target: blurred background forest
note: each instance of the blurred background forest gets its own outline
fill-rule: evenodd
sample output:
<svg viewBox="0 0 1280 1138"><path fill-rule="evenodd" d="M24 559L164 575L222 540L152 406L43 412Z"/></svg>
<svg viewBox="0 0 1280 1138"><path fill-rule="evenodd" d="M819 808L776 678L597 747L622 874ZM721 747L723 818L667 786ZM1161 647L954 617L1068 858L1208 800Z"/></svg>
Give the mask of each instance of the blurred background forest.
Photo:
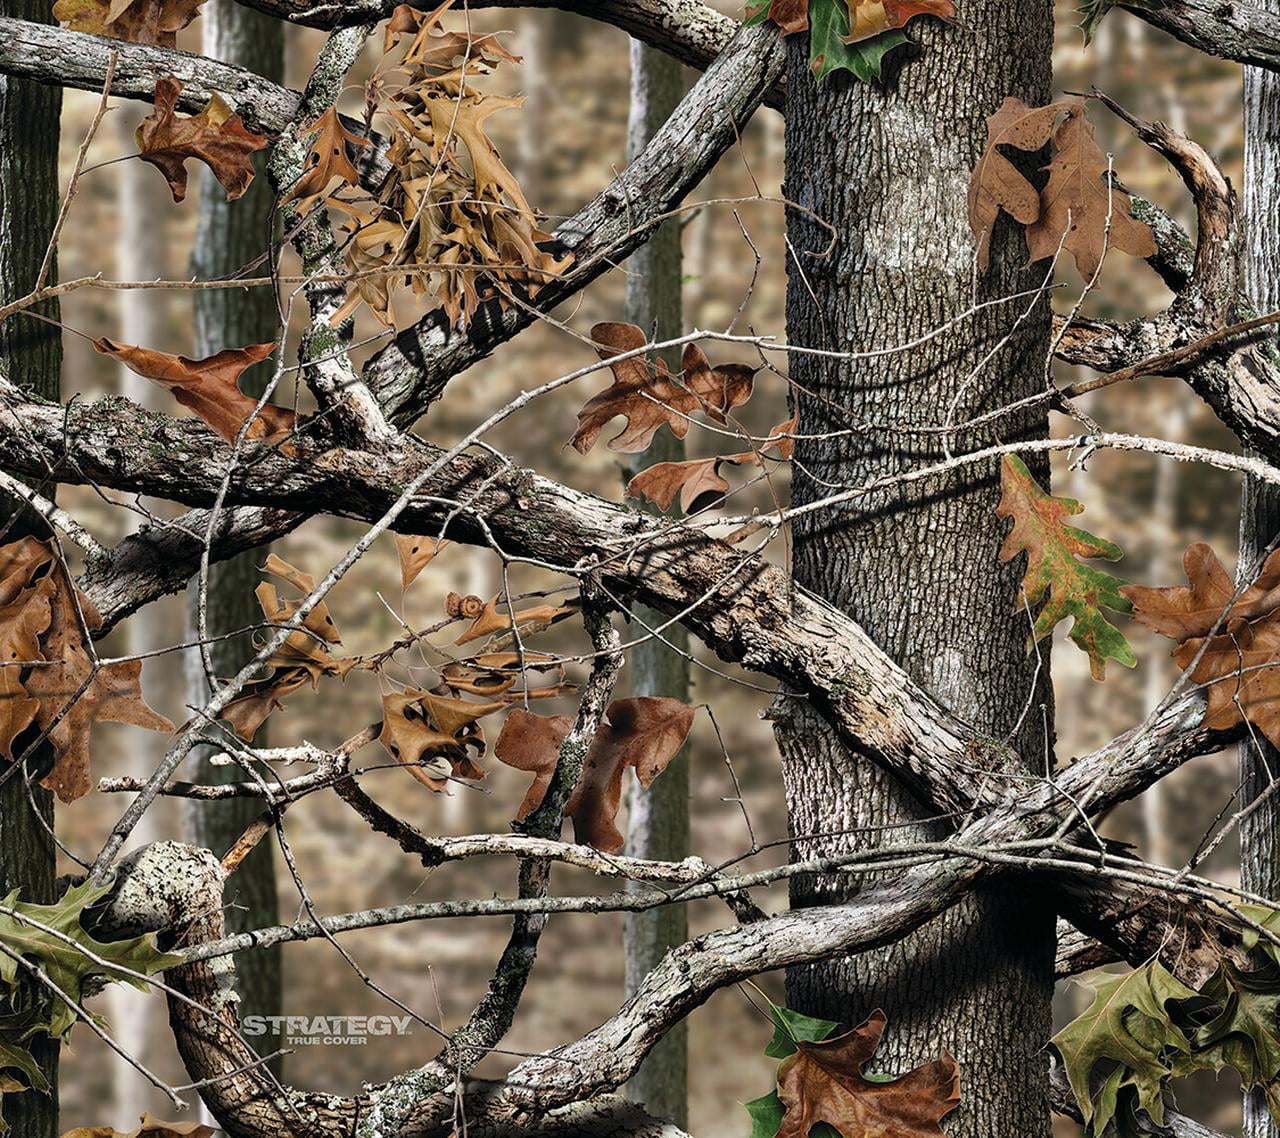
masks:
<svg viewBox="0 0 1280 1138"><path fill-rule="evenodd" d="M500 11L473 14L477 29L508 31L507 43L525 62L499 71L485 89L527 96L525 108L491 119L491 133L534 204L553 218L574 212L625 164L629 48L623 33L571 14ZM1239 484L1228 474L1133 454L1103 453L1079 472L1056 460L1055 489L1087 503L1084 525L1125 548L1124 577L1149 584L1179 581L1181 552L1191 540L1209 540L1229 565L1237 544ZM1071 0L1058 3L1057 91L1102 88L1141 117L1167 120L1212 150L1239 184L1241 69L1199 54L1118 12L1085 50ZM314 794L288 813L286 826L318 911L332 913L400 902L512 892L515 867L508 861L470 861L428 873L330 796ZM86 174L61 245L62 278L98 273L123 279L188 277L196 209L173 203L157 173L133 160ZM755 260L734 211L764 260L742 320L759 333L782 334L785 278L782 207L772 201L691 209L683 227L686 326L723 329L746 296ZM366 971L408 1005L453 1027L481 993L508 932L505 919L416 923L347 936L345 943ZM623 996L621 918L571 914L552 919L508 1048L531 1053L573 1038L608 1016ZM389 535L344 580L329 600L351 654L385 647L401 630L399 615L416 628L440 618L448 591L490 597L502 587L501 565L493 555L450 546L404 596ZM702 1138L746 1136L750 1122L738 1103L768 1091L774 1064L760 1053L772 1030L737 990L716 995L691 1021L691 1132ZM1133 673L1116 668L1105 687L1092 683L1082 654L1055 653L1060 762L1094 747L1141 718L1176 676L1163 643L1129 625L1141 665ZM521 390L592 361L589 348L550 323L541 323L460 378L419 427L426 438L448 445ZM1235 756L1221 754L1192 763L1107 822L1109 831L1160 863L1183 863L1237 789ZM776 748L766 719L769 692L698 668L693 700L714 706L759 841L778 841L786 831ZM623 481L615 458L601 446L584 459L565 447L578 405L604 384L599 374L540 401L489 437L511 457L575 485L620 498ZM498 766L484 783L435 797L398 769L371 774L362 785L429 834L503 831L523 793L525 778ZM73 330L194 355L190 292L81 290L64 299L63 320ZM166 1114L165 1101L83 1029L62 1064L63 1127L109 1123L127 1129L143 1108ZM1107 390L1087 409L1107 427L1230 448L1232 441L1197 399L1176 383L1147 380ZM424 1028L402 1037L373 1038L364 1046L303 1046L285 1059L287 1079L295 1084L346 1093L424 1060L436 1046ZM746 849L749 840L716 736L702 716L693 731L692 808L694 851L712 863ZM270 743L335 745L379 717L376 677L358 675L313 697L303 692L269 722ZM321 940L286 950L284 1012L312 1016L390 1012ZM763 108L695 197L702 201L779 195L783 154L781 118ZM182 1083L160 999L114 990L99 1003L130 1050L170 1081ZM1097 130L1124 183L1192 224L1183 189L1163 163L1102 112ZM1126 316L1156 309L1168 300L1157 278L1139 262L1116 258L1086 311ZM68 332L63 391L87 399L146 386ZM315 520L275 547L287 560L320 576L363 530L337 520ZM165 742L135 729L111 726L94 741L97 775L149 773ZM95 793L61 813L59 835L76 853L94 852L125 801ZM186 602L169 597L114 634L114 648L134 650L183 640ZM1188 1113L1228 1133L1239 1127L1238 1088L1229 1077L1184 1086L1179 1099ZM596 320L620 319L623 276L617 271L555 316L583 335ZM148 661L143 682L151 703L178 723L188 717L177 655ZM93 164L133 152L132 135L146 108L118 101L93 144ZM63 164L69 170L97 103L97 95L68 91L63 110ZM78 516L96 517L100 536L116 539L131 516L85 491L66 490ZM767 375L746 419L759 432L787 417L781 380ZM320 33L288 28L289 85L300 87L322 41ZM182 802L162 799L134 843L182 834ZM694 932L724 924L724 907L704 901L689 914ZM557 866L561 891L588 892L608 886ZM281 917L293 920L299 907L292 880L280 870ZM559 583L521 566L511 576L516 592ZM1234 881L1230 840L1205 871ZM1081 1007L1080 987L1066 984L1058 997L1064 1020ZM694 432L689 453L714 453L715 438ZM199 21L180 35L179 47L200 50ZM511 1060L493 1055L479 1073L498 1075ZM353 86L342 107L358 114L363 93ZM786 859L780 845L755 859L758 866ZM728 362L734 354L713 343L712 362ZM381 331L368 320L356 341ZM780 999L778 976L764 985ZM1079 1130L1059 1119L1062 1136Z"/></svg>

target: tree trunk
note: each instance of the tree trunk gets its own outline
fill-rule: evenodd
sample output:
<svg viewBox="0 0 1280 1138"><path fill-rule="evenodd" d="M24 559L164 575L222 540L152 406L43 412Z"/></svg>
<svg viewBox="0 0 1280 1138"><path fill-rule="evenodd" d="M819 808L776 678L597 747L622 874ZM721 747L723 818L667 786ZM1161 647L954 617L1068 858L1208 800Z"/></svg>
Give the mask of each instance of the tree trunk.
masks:
<svg viewBox="0 0 1280 1138"><path fill-rule="evenodd" d="M125 281L168 278L169 222L174 208L165 181L152 166L139 161L125 161L116 166L116 276ZM108 1019L123 1050L148 1066L153 1066L152 1045L166 1036L163 1002L130 985L113 984L104 993ZM119 339L126 343L163 348L171 293L148 290L123 290L116 294ZM152 1105L153 1089L127 1060L111 1052L108 1059L116 1124L129 1127ZM165 606L156 604L124 625L125 641L129 654L146 654L185 639L162 615ZM121 394L151 411L171 412L172 397L154 383L121 364L118 370ZM130 108L118 108L113 114L121 154L131 154L137 150L134 134L139 115ZM145 779L154 768L154 755L149 748L139 747L128 756L120 773ZM140 846L161 838L157 810L142 816L132 838ZM157 673L168 674L166 656L143 661L150 692L155 693ZM140 514L128 514L127 529L135 532L145 521ZM174 700L181 720L185 699L179 690Z"/></svg>
<svg viewBox="0 0 1280 1138"><path fill-rule="evenodd" d="M803 36L790 40L787 97L786 193L837 228L838 244L824 259L830 233L798 210L789 215L788 340L793 344L850 351L908 342L967 309L973 300L974 246L966 221L966 183L985 142L985 120L1009 94L1038 106L1049 97L1052 18L1049 0L992 0L967 6L961 25L916 20L911 33L921 46L891 56L883 85L861 86L842 73L815 84ZM804 516L794 527L793 571L797 583L843 607L934 696L994 739L1007 739L1040 771L1053 710L1046 669L1027 654L1028 621L1017 602L1022 560L1001 566L996 555L1007 524L994 515L1000 492L995 467L985 467ZM961 1064L962 1105L946 1124L952 1138L1031 1138L1049 1133L1047 1043L1053 978L1054 921L1051 912L1013 886L981 892L909 938L875 954L791 969L787 997L797 1010L853 1025L880 1006L890 1022L875 1069L897 1073L950 1050ZM863 424L939 424L953 411L960 420L1042 389L1048 341L1047 304L1012 332L1018 304L989 309L917 350L848 363L792 353L789 366L800 416L793 499L798 506L876 476L941 459L937 436L903 435ZM946 833L944 825L885 826L922 819L923 808L901 785L837 743L815 714L783 696L775 708L795 858ZM1038 284L1045 266L1027 267L1022 237L1002 221L976 299L1000 296ZM800 907L846 898L857 884L829 877L794 879L791 902ZM1004 439L1047 432L1043 416L1001 422ZM975 377L979 361L1012 331L1011 339ZM842 429L849 433L825 440L803 437Z"/></svg>
<svg viewBox="0 0 1280 1138"><path fill-rule="evenodd" d="M667 221L647 244L629 258L624 318L660 340L677 337L683 332L681 226L678 218ZM678 861L689 854L689 760L686 746L646 793L631 783L627 847L629 856ZM627 159L637 156L679 103L684 87L680 64L668 56L635 40L631 41L631 97ZM688 1115L687 1071L688 1029L683 1022L657 1046L625 1088L628 1098L645 1106L649 1113L686 1127ZM661 633L666 642L655 638L633 648L629 657L632 694L689 699L688 632L674 625ZM662 906L645 913L627 913L624 925L627 994L633 993L667 950L687 940L688 924L685 906ZM684 443L668 431L660 431L647 452L629 457L627 476L656 463L684 459ZM639 605L631 630L635 637L664 623L666 618L654 610ZM671 371L680 372L680 350L662 353Z"/></svg>
<svg viewBox="0 0 1280 1138"><path fill-rule="evenodd" d="M1244 205L1246 219L1245 288L1251 303L1268 312L1280 302L1280 171L1280 75L1258 69L1245 68L1244 124L1245 144ZM1280 897L1280 803L1273 796L1241 824L1241 887L1273 898ZM1240 567L1249 566L1280 530L1280 492L1246 479L1242 507ZM1280 754L1265 743L1261 749L1248 744L1240 748L1240 769L1244 801L1251 802L1280 774ZM1276 1138L1278 1131L1271 1121L1262 1092L1245 1095L1244 1138ZM1261 7L1280 13L1280 0L1259 0Z"/></svg>
<svg viewBox="0 0 1280 1138"><path fill-rule="evenodd" d="M234 276L272 248L273 196L261 154L255 156L256 177L245 196L231 203L206 167L200 169L200 205L191 271L200 279ZM204 8L204 54L248 69L279 83L284 79L283 23L229 0L213 0ZM195 296L196 355L275 340L280 335L275 301L269 288L196 291ZM207 631L212 637L257 623L262 617L254 595L265 550L241 554L211 567L207 609ZM278 922L278 910L273 843L263 840L241 864L228 886L227 930L243 931ZM231 799L224 802L190 804L189 823L192 841L222 855L262 810L255 799ZM279 946L240 961L241 1014L279 1016L281 1008L281 959ZM234 675L253 652L249 636L213 642L209 650L216 675ZM244 775L234 766L211 766L206 753L197 760L199 782L239 781ZM203 705L209 688L198 659L192 654L191 701ZM268 1033L253 1040L262 1055L279 1048L279 1036ZM261 394L266 380L251 373L241 385L247 392ZM269 261L248 272L257 277L269 273ZM258 369L260 377L270 374L266 365ZM263 744L266 727L255 742ZM271 1066L279 1074L280 1059Z"/></svg>
<svg viewBox="0 0 1280 1138"><path fill-rule="evenodd" d="M21 297L34 287L54 226L60 202L58 167L61 90L0 75L0 296ZM49 832L53 824L53 795L18 776L9 778L0 789L0 896L17 888L24 900L48 903L55 900L56 848ZM59 396L62 353L60 329L28 317L16 317L0 323L0 367L12 382L55 401ZM51 1138L58 1133L57 1068L59 1045L45 1036L32 1042L31 1049L52 1087L48 1096L34 1091L4 1096L4 1114L10 1138ZM0 543L10 542L26 532L47 533L44 523L15 509L14 500L0 497ZM41 0L0 0L0 15L49 23L49 6ZM56 320L60 313L56 298L34 310ZM46 284L57 280L52 266Z"/></svg>

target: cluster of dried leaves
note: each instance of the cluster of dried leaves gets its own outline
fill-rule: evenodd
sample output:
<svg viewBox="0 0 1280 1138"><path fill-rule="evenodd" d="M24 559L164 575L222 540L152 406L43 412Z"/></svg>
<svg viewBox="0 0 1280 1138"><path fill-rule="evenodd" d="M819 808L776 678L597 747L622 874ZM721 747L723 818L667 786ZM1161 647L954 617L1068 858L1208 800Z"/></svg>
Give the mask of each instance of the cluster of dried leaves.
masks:
<svg viewBox="0 0 1280 1138"><path fill-rule="evenodd" d="M1245 934L1245 948L1251 950L1248 971L1225 961L1198 992L1184 985L1155 960L1129 973L1100 975L1093 983L1094 997L1091 1007L1053 1038L1091 1134L1114 1133L1120 1138L1136 1138L1164 1125L1164 1092L1170 1080L1206 1070L1236 1070L1245 1089L1261 1089L1275 1121L1280 1122L1280 947L1251 928ZM1273 936L1280 928L1280 917L1270 908L1242 904L1241 914Z"/></svg>
<svg viewBox="0 0 1280 1138"><path fill-rule="evenodd" d="M948 1053L898 1078L863 1072L878 1049L888 1020L878 1008L861 1025L846 1034L832 1035L839 1025L770 1004L768 1010L776 1030L764 1053L779 1060L776 1090L745 1104L753 1124L750 1138L860 1138L873 1135L897 1138L944 1138L939 1121L960 1104L959 1066Z"/></svg>
<svg viewBox="0 0 1280 1138"><path fill-rule="evenodd" d="M1151 229L1131 216L1131 198L1112 182L1107 157L1097 145L1082 99L1064 99L1034 109L1010 96L988 121L988 144L971 178L969 189L969 221L977 243L979 268L987 269L993 230L1001 209L1024 227L1031 261L1054 256L1061 247L1071 254L1082 276L1092 281L1108 248L1117 248L1137 257L1150 257L1157 251ZM1009 160L1004 148L1025 152L1036 152L1052 142L1047 182L1039 189Z"/></svg>
<svg viewBox="0 0 1280 1138"><path fill-rule="evenodd" d="M771 19L788 35L808 31L810 35L810 59L813 72L819 80L839 69L848 70L864 83L880 77L884 57L894 48L909 41L901 29L915 16L932 15L949 21L957 15L953 0L758 0L748 5L748 24Z"/></svg>
<svg viewBox="0 0 1280 1138"><path fill-rule="evenodd" d="M627 425L606 444L613 451L639 454L650 447L657 432L665 425L678 438L685 438L698 412L719 424L727 423L729 413L752 397L756 369L738 363L713 367L700 347L691 343L684 348L680 375L673 375L661 359L654 361L642 352L648 341L642 329L627 323L600 323L590 333L600 359L610 361L613 383L586 403L578 414L578 427L570 442L583 455L592 449L611 420L622 416ZM774 427L762 446L737 454L685 461L660 463L636 475L626 488L629 496L646 498L663 510L668 510L678 495L685 513L715 506L731 488L720 472L722 465L765 467L765 455L776 449L778 459L789 460L793 453L794 418Z"/></svg>
<svg viewBox="0 0 1280 1138"><path fill-rule="evenodd" d="M539 228L537 216L485 130L486 121L496 112L521 106L523 100L477 93L473 83L505 61L518 61L494 36L445 31L440 20L453 4L450 0L428 14L402 4L393 14L386 29L384 55L406 40L398 66L369 83L370 118L384 125L391 141L387 154L392 169L376 196L363 193L346 147L367 145L366 139L349 131L332 108L309 128L312 140L305 173L288 195L303 211L321 203L345 214L344 250L355 277L346 302L332 318L337 325L363 304L383 323L393 327L392 288L403 277L417 295L433 292L452 324L466 325L487 301L506 305L512 292L531 298L571 264L571 254L553 251L553 238Z"/></svg>
<svg viewBox="0 0 1280 1138"><path fill-rule="evenodd" d="M166 732L174 725L147 706L140 690L141 661L136 660L97 665L89 636L103 623L95 607L75 585L49 542L26 537L0 548L0 676L0 756L15 762L38 737L47 738L54 764L40 782L68 803L89 791L89 743L92 724L103 721L121 722Z"/></svg>

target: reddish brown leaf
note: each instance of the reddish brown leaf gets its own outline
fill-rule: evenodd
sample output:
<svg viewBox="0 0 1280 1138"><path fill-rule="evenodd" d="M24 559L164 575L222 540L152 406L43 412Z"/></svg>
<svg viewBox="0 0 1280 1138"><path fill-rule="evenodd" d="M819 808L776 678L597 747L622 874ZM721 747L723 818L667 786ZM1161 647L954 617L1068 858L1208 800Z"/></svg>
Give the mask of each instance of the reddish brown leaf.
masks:
<svg viewBox="0 0 1280 1138"><path fill-rule="evenodd" d="M57 0L53 8L54 17L76 31L139 43L170 47L176 46L176 33L191 23L204 0Z"/></svg>
<svg viewBox="0 0 1280 1138"><path fill-rule="evenodd" d="M1128 586L1120 590L1134 606L1133 618L1162 635L1178 641L1205 636L1215 629L1224 630L1228 617L1252 620L1270 613L1280 606L1280 550L1274 551L1267 558L1258 576L1233 602L1236 586L1211 547L1204 543L1194 543L1184 554L1183 564L1189 585L1164 588Z"/></svg>
<svg viewBox="0 0 1280 1138"><path fill-rule="evenodd" d="M450 542L439 538L422 535L394 534L402 575L402 589L406 590L420 574Z"/></svg>
<svg viewBox="0 0 1280 1138"><path fill-rule="evenodd" d="M953 20L956 15L956 8L952 0L848 0L850 11L850 35L841 39L846 43L854 43L869 39L886 31L903 27L912 19L921 15L932 15L945 20Z"/></svg>
<svg viewBox="0 0 1280 1138"><path fill-rule="evenodd" d="M566 807L566 813L573 819L576 839L604 852L617 852L625 841L615 822L621 799L622 774L628 767L633 768L642 787L647 789L680 750L692 725L694 709L680 700L658 697L637 697L613 701L607 712L607 722L601 724L587 756L580 779Z"/></svg>
<svg viewBox="0 0 1280 1138"><path fill-rule="evenodd" d="M494 756L506 765L535 775L516 813L515 821L523 821L541 805L558 762L560 748L572 727L573 719L568 716L547 717L535 715L520 708L514 708L508 714L494 748Z"/></svg>
<svg viewBox="0 0 1280 1138"><path fill-rule="evenodd" d="M1198 542L1185 551L1184 566L1189 585L1164 588L1128 587L1123 591L1134 607L1134 619L1179 642L1172 655L1183 670L1195 665L1189 676L1193 683L1208 685L1204 726L1225 730L1248 721L1274 744L1280 745L1280 635L1280 550L1270 554L1256 579L1231 603L1236 588L1210 546ZM1205 637L1217 627L1218 632L1206 641Z"/></svg>
<svg viewBox="0 0 1280 1138"><path fill-rule="evenodd" d="M239 349L228 349L201 360L118 343L104 337L93 342L97 351L117 359L134 371L172 392L179 403L193 411L227 442L233 443L243 425L253 417L245 437L251 439L273 440L284 438L293 429L295 418L291 411L268 403L257 412L257 400L243 393L239 387L239 377L250 367L268 358L275 350L276 344L261 344Z"/></svg>
<svg viewBox="0 0 1280 1138"><path fill-rule="evenodd" d="M0 667L0 756L15 761L14 740L34 723L39 707L38 701L29 694L23 682L24 668L18 665L41 660L40 638L47 630L51 621L50 582L47 578L33 586L22 588L11 601L0 606L0 660L5 665Z"/></svg>
<svg viewBox="0 0 1280 1138"><path fill-rule="evenodd" d="M240 198L255 177L250 154L269 145L269 139L247 131L240 117L217 95L212 96L204 110L194 116L176 116L175 109L183 84L171 75L156 82L155 109L140 125L136 135L141 158L160 169L169 183L175 203L184 200L187 187L186 159L192 158L205 162L225 189L228 201Z"/></svg>
<svg viewBox="0 0 1280 1138"><path fill-rule="evenodd" d="M796 1052L781 1063L777 1072L778 1094L786 1110L776 1138L806 1138L813 1127L823 1121L843 1135L885 1138L945 1138L939 1123L960 1101L958 1064L949 1053L891 1082L865 1078L861 1070L878 1049L886 1022L885 1014L877 1009L862 1025L847 1034L821 1042L796 1041Z"/></svg>
<svg viewBox="0 0 1280 1138"><path fill-rule="evenodd" d="M276 668L268 677L246 683L238 696L227 705L219 717L229 724L240 738L251 742L264 721L276 711L284 709L282 700L313 680L313 675L306 667Z"/></svg>

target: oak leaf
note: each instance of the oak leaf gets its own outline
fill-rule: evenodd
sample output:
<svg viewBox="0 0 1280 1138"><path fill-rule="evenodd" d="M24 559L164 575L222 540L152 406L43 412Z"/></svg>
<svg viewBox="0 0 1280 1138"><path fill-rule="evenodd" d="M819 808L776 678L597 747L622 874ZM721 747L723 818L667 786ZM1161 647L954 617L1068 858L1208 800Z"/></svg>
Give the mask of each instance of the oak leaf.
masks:
<svg viewBox="0 0 1280 1138"><path fill-rule="evenodd" d="M136 136L141 159L158 167L165 176L176 203L184 199L187 187L186 159L195 158L205 163L225 189L227 201L236 200L246 192L254 177L251 154L269 145L268 138L248 132L240 118L217 93L197 116L176 116L175 110L183 83L172 76L158 80L155 91L155 110L139 126Z"/></svg>
<svg viewBox="0 0 1280 1138"><path fill-rule="evenodd" d="M40 642L52 619L49 590L42 582L40 586L22 589L11 602L0 606L0 659L5 664L0 669L0 755L12 762L18 757L14 749L15 739L28 729L35 720L39 707L38 701L29 694L23 682L24 666L42 661Z"/></svg>
<svg viewBox="0 0 1280 1138"><path fill-rule="evenodd" d="M168 47L176 47L176 33L191 24L204 0L57 0L53 7L54 18L65 24L72 30L88 34L105 36L130 42Z"/></svg>
<svg viewBox="0 0 1280 1138"><path fill-rule="evenodd" d="M762 3L748 5L748 24L771 18L787 36L809 30L811 68L819 81L837 69L848 70L864 83L880 78L884 55L909 40L899 29L917 15L933 15L950 20L957 13L951 0L766 0Z"/></svg>
<svg viewBox="0 0 1280 1138"><path fill-rule="evenodd" d="M506 718L494 748L494 755L501 762L515 769L533 773L534 777L515 815L516 822L522 822L541 805L558 763L560 748L572 727L573 719L568 716L541 716L514 707Z"/></svg>
<svg viewBox="0 0 1280 1138"><path fill-rule="evenodd" d="M402 534L394 534L402 576L402 589L406 590L421 573L450 542L444 539L422 535Z"/></svg>
<svg viewBox="0 0 1280 1138"><path fill-rule="evenodd" d="M1061 247L1071 254L1081 275L1092 280L1100 267L1105 253L1114 247L1137 257L1149 257L1156 251L1152 229L1132 217L1130 197L1110 181L1107 159L1094 139L1083 100L1062 100L1033 109L1012 96L988 120L988 144L971 178L969 189L969 222L978 246L978 268L987 269L992 231L1002 209L1024 226L1031 261L1054 256ZM1032 153L1052 141L1047 184L1039 191L998 149L1005 146ZM1055 130L1060 113L1064 117Z"/></svg>
<svg viewBox="0 0 1280 1138"><path fill-rule="evenodd" d="M1130 197L1111 182L1107 158L1094 139L1092 124L1087 119L1083 106L1070 109L1053 139L1053 156L1048 166L1049 178L1041 194L1041 216L1026 229L1029 256L1034 261L1053 256L1061 243L1072 255L1081 274L1087 281L1095 276L1108 249L1119 249L1141 259L1156 254L1155 237L1149 226L1132 218Z"/></svg>
<svg viewBox="0 0 1280 1138"><path fill-rule="evenodd" d="M471 626L454 641L455 645L460 646L486 636L511 630L513 626L513 615L507 603L499 592L474 616ZM539 631L546 628L559 617L573 611L569 608L542 604L514 611L514 627L534 626L529 631Z"/></svg>
<svg viewBox="0 0 1280 1138"><path fill-rule="evenodd" d="M978 267L984 271L988 268L991 237L1001 209L1025 227L1039 220L1042 209L1040 192L999 149L1004 145L1022 151L1038 151L1049 143L1059 116L1066 108L1082 106L1078 100L1064 100L1033 108L1014 97L1007 97L996 112L987 120L987 144L970 180L968 195L969 222L978 244Z"/></svg>
<svg viewBox="0 0 1280 1138"><path fill-rule="evenodd" d="M270 715L283 708L283 700L307 684L313 682L312 673L305 667L275 668L269 676L245 683L239 694L223 709L220 718L229 724L238 736L246 741L252 741L258 730Z"/></svg>
<svg viewBox="0 0 1280 1138"><path fill-rule="evenodd" d="M68 804L91 790L89 740L94 723L110 721L166 732L173 730L172 722L146 705L140 686L142 660L125 660L97 667L85 646L85 636L100 628L103 620L92 602L71 581L64 567L55 561L46 580L50 582L50 622L41 642L45 666L34 667L25 682L27 692L39 703L36 723L46 735L55 757L52 769L40 782Z"/></svg>
<svg viewBox="0 0 1280 1138"><path fill-rule="evenodd" d="M155 1119L149 1114L142 1114L138 1128L128 1132L121 1132L110 1126L77 1127L63 1134L60 1138L213 1138L217 1132L214 1128L198 1122L174 1122Z"/></svg>
<svg viewBox="0 0 1280 1138"><path fill-rule="evenodd" d="M773 428L768 439L760 450L702 459L658 463L633 477L626 488L628 496L646 498L663 511L667 511L679 493L682 513L693 513L716 506L731 487L720 471L721 465L763 465L762 456L775 446L783 459L790 459L794 452L794 443L790 436L796 426L794 418Z"/></svg>
<svg viewBox="0 0 1280 1138"><path fill-rule="evenodd" d="M623 773L632 767L641 786L646 790L682 748L692 725L694 709L680 700L662 697L637 697L612 701L587 754L579 781L564 810L573 819L576 840L610 854L622 848L625 840L615 821L620 805Z"/></svg>
<svg viewBox="0 0 1280 1138"><path fill-rule="evenodd" d="M507 706L503 701L470 702L437 695L423 690L409 689L401 693L383 695L384 718L379 740L391 756L407 766L411 775L436 793L444 791L450 776L469 779L483 779L486 772L470 757L469 747L483 753L484 739L476 721ZM423 761L443 759L448 768L438 764L427 766Z"/></svg>
<svg viewBox="0 0 1280 1138"><path fill-rule="evenodd" d="M843 1035L821 1041L795 1040L795 1053L782 1061L777 1073L778 1095L786 1109L777 1133L779 1138L807 1138L812 1127L825 1122L846 1138L876 1135L897 1138L943 1138L940 1120L960 1103L959 1068L954 1058L944 1051L939 1058L889 1082L863 1075L863 1068L878 1048L887 1022L883 1012L876 1010L862 1025Z"/></svg>
<svg viewBox="0 0 1280 1138"><path fill-rule="evenodd" d="M1120 592L1133 604L1133 619L1162 635L1178 641L1204 636L1224 628L1229 618L1251 620L1267 615L1280 606L1280 550L1273 551L1266 559L1257 577L1237 597L1234 583L1210 545L1195 542L1185 552L1182 562L1189 585L1168 587L1125 586Z"/></svg>
<svg viewBox="0 0 1280 1138"><path fill-rule="evenodd" d="M1089 1008L1051 1039L1061 1056L1074 1095L1087 1123L1092 1121L1096 1133L1102 1133L1115 1106L1117 1092L1122 1086L1134 1088L1140 1108L1146 1110L1157 1125L1163 1125L1162 1086L1173 1070L1164 1057L1172 1052L1191 1053L1191 1041L1171 1016L1168 1004L1196 998L1196 993L1176 979L1156 960L1126 974L1103 974L1093 981L1094 999ZM1117 1064L1125 1073L1101 1093L1096 1103L1090 1079L1096 1064L1106 1060Z"/></svg>
<svg viewBox="0 0 1280 1138"><path fill-rule="evenodd" d="M996 511L1000 517L1013 519L1014 524L998 553L1001 561L1010 561L1024 551L1029 556L1022 588L1026 604L1034 607L1042 604L1031 633L1036 641L1050 634L1059 621L1072 617L1071 640L1088 655L1093 679L1104 679L1106 660L1112 657L1128 668L1136 665L1136 658L1124 635L1104 617L1103 608L1127 615L1132 607L1121 591L1126 582L1087 564L1080 558L1118 561L1123 555L1119 547L1085 531L1064 524L1064 519L1081 513L1085 507L1073 499L1052 497L1039 486L1020 457L1006 455L1001 468L1002 497Z"/></svg>
<svg viewBox="0 0 1280 1138"><path fill-rule="evenodd" d="M342 121L336 107L330 107L302 131L300 137L311 139L302 174L282 198L282 204L297 201L299 210L305 212L326 193L335 178L340 179L345 186L359 186L359 173L348 157L347 146L360 148L369 146L369 139L348 129Z"/></svg>
<svg viewBox="0 0 1280 1138"><path fill-rule="evenodd" d="M245 438L269 441L283 439L293 430L295 419L293 412L269 403L258 410L258 400L245 394L239 387L240 376L250 367L268 358L276 349L276 344L261 344L239 349L228 349L201 360L118 343L104 337L93 341L95 349L120 361L132 370L171 392L179 403L193 411L228 443L234 443L244 424L250 422Z"/></svg>
<svg viewBox="0 0 1280 1138"><path fill-rule="evenodd" d="M1256 579L1232 602L1236 589L1211 547L1199 542L1188 549L1183 562L1189 585L1158 589L1132 585L1123 590L1134 607L1134 619L1177 641L1172 654L1179 667L1190 670L1190 681L1207 686L1207 705L1203 726L1226 730L1248 721L1274 743L1280 744L1280 651L1280 553L1270 554Z"/></svg>
<svg viewBox="0 0 1280 1138"><path fill-rule="evenodd" d="M644 348L648 340L642 329L627 323L604 323L595 325L590 333L599 358L610 362L613 379L611 386L588 401L578 415L579 426L570 443L582 454L590 451L611 419L622 415L628 425L607 444L613 450L629 454L647 450L659 428L666 424L678 439L688 434L691 416L702 411L717 422L724 422L727 412L751 398L755 370L736 363L713 368L696 344L685 345L681 377L673 377L661 360L651 365L644 355L631 355L624 359L615 358Z"/></svg>

